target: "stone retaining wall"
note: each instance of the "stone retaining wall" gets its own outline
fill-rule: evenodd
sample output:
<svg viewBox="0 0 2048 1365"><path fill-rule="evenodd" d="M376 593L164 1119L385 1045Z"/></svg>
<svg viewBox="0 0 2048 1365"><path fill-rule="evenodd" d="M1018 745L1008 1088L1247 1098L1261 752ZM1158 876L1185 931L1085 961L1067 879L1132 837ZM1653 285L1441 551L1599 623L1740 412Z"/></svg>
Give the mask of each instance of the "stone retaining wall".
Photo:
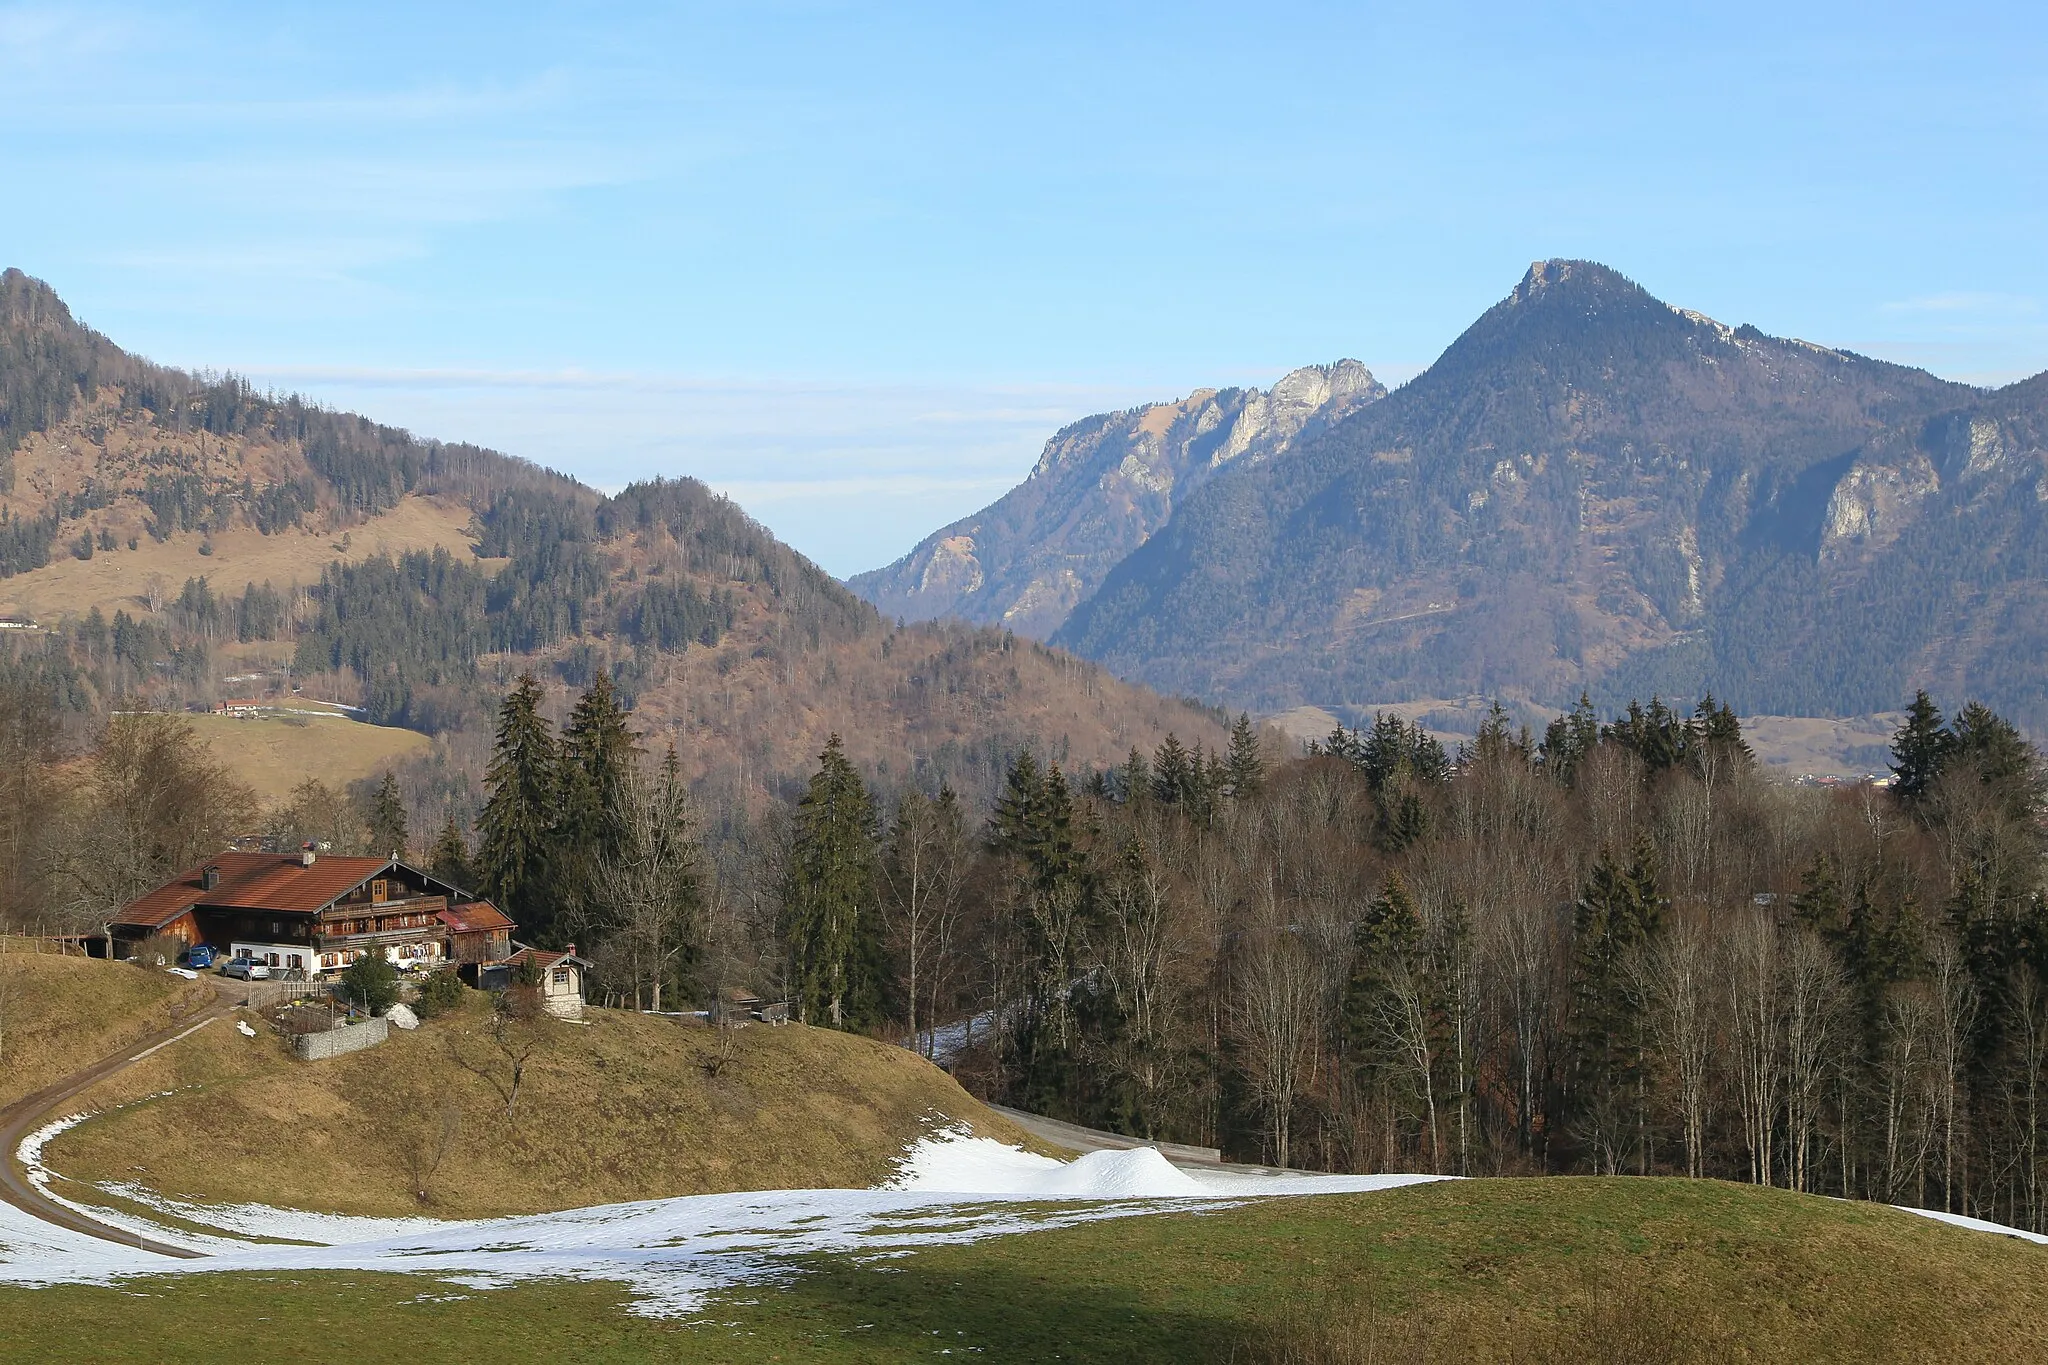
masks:
<svg viewBox="0 0 2048 1365"><path fill-rule="evenodd" d="M345 1054L381 1044L388 1039L389 1024L380 1017L327 1031L300 1035L293 1039L294 1052L301 1060L316 1060Z"/></svg>

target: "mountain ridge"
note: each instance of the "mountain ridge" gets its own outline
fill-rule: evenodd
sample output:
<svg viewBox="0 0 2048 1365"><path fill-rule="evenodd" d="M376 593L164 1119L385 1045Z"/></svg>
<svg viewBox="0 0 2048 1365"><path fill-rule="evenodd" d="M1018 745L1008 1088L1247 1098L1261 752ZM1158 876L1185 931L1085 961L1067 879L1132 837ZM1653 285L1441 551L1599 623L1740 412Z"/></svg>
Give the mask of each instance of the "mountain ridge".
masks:
<svg viewBox="0 0 2048 1365"><path fill-rule="evenodd" d="M1540 261L1415 380L1298 443L1283 460L1228 470L1193 493L1075 609L1051 640L1151 685L1262 709L1485 692L1555 707L1590 689L1598 700L1713 690L1747 711L1853 715L1889 708L1918 683L1989 698L2048 728L2048 694L1996 647L2011 638L2048 643L2041 505L2048 496L2041 377L1989 393L1899 365L1723 323L1664 303L1618 272L1588 261ZM1898 605L1885 590L1896 581L1924 589L1925 606Z"/></svg>
<svg viewBox="0 0 2048 1365"><path fill-rule="evenodd" d="M1044 639L1097 587L1106 571L1169 520L1175 504L1225 468L1277 458L1303 437L1384 396L1386 391L1363 365L1349 359L1291 370L1270 388L1197 389L1182 399L1090 416L1063 427L1050 439L1026 480L993 504L928 536L902 560L848 579L850 587L888 616L917 621L951 615Z"/></svg>
<svg viewBox="0 0 2048 1365"><path fill-rule="evenodd" d="M524 670L554 683L552 709L602 670L636 708L636 725L656 751L674 741L688 777L744 800L797 783L832 732L845 734L849 755L885 787L950 784L970 801L990 795L1011 755L1025 747L1078 767L1107 767L1174 730L1189 742L1222 743L1218 714L1108 678L1100 667L999 631L936 623L901 631L732 503L693 478L639 482L608 498L566 476L485 448L435 440L223 378L190 375L131 356L74 318L49 286L12 269L0 277L0 603L34 604L35 628L0 631L0 686L22 679L56 697L81 729L112 708L180 710L295 688L364 707L370 719L436 735L434 754L400 773L410 802L433 813L474 800L498 695Z"/></svg>

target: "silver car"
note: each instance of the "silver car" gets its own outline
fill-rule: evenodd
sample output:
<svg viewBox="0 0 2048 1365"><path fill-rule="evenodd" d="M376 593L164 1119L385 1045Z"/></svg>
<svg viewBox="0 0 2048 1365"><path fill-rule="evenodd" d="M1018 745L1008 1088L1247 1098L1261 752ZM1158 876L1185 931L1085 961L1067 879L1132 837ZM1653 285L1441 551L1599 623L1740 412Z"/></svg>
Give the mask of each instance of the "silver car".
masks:
<svg viewBox="0 0 2048 1365"><path fill-rule="evenodd" d="M225 976L253 981L267 979L271 974L270 968L264 963L252 957L240 956L231 959L222 965L221 970Z"/></svg>

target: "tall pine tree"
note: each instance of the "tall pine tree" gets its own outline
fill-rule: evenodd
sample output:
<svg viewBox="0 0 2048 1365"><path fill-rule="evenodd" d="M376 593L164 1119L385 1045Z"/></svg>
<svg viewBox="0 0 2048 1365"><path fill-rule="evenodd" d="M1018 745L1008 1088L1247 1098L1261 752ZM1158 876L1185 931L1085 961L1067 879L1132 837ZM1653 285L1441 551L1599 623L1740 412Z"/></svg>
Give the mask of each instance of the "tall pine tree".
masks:
<svg viewBox="0 0 2048 1365"><path fill-rule="evenodd" d="M1925 690L1919 690L1907 708L1906 717L1893 739L1891 768L1894 775L1894 792L1905 801L1916 802L1925 796L1939 774L1951 743L1942 715Z"/></svg>
<svg viewBox="0 0 2048 1365"><path fill-rule="evenodd" d="M1648 1040L1642 1002L1636 987L1635 960L1655 936L1661 924L1661 901L1651 846L1640 840L1627 864L1603 849L1575 906L1572 1015L1576 1092L1582 1134L1592 1145L1598 1167L1615 1174L1631 1146L1644 1161Z"/></svg>
<svg viewBox="0 0 2048 1365"><path fill-rule="evenodd" d="M629 841L628 794L639 749L608 673L601 669L578 701L562 734L559 792L552 868L555 899L569 932L596 927L591 891L598 865L621 857Z"/></svg>
<svg viewBox="0 0 2048 1365"><path fill-rule="evenodd" d="M1257 796L1264 786L1264 766L1258 734L1247 713L1241 712L1231 728L1226 766L1229 791L1232 798L1244 800Z"/></svg>
<svg viewBox="0 0 2048 1365"><path fill-rule="evenodd" d="M796 809L781 889L782 930L789 953L792 990L802 1021L855 1030L880 1021L883 957L878 885L878 819L872 798L835 733L819 757L819 765Z"/></svg>
<svg viewBox="0 0 2048 1365"><path fill-rule="evenodd" d="M451 807L447 813L443 825L428 854L428 870L435 878L466 891L475 885L475 874L470 861L468 846Z"/></svg>
<svg viewBox="0 0 2048 1365"><path fill-rule="evenodd" d="M537 942L548 945L558 942L559 916L550 876L550 858L560 790L560 754L552 727L540 712L543 690L530 673L522 675L501 706L492 761L486 773L487 800L478 821L477 871L483 890Z"/></svg>
<svg viewBox="0 0 2048 1365"><path fill-rule="evenodd" d="M368 821L371 853L380 855L387 854L395 858L404 859L409 845L406 808L394 774L387 769L372 799Z"/></svg>

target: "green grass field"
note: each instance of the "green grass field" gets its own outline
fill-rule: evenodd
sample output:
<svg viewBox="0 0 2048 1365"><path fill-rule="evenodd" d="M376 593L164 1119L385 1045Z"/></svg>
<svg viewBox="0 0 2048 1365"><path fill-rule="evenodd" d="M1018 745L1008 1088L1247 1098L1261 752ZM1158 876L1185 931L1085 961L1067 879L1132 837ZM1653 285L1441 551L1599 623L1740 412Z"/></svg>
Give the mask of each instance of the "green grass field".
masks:
<svg viewBox="0 0 2048 1365"><path fill-rule="evenodd" d="M778 1282L719 1293L694 1321L635 1317L621 1285L546 1281L481 1292L422 1277L342 1273L165 1276L108 1287L0 1290L0 1357L10 1360L195 1362L232 1360L385 1362L866 1362L940 1360L1356 1365L1369 1361L2032 1361L2048 1358L2048 1249L1877 1208L1728 1185L1667 1180L1557 1179L1450 1183L1375 1194L1275 1200L1210 1214L1165 1214L933 1248L900 1258L807 1257Z"/></svg>

